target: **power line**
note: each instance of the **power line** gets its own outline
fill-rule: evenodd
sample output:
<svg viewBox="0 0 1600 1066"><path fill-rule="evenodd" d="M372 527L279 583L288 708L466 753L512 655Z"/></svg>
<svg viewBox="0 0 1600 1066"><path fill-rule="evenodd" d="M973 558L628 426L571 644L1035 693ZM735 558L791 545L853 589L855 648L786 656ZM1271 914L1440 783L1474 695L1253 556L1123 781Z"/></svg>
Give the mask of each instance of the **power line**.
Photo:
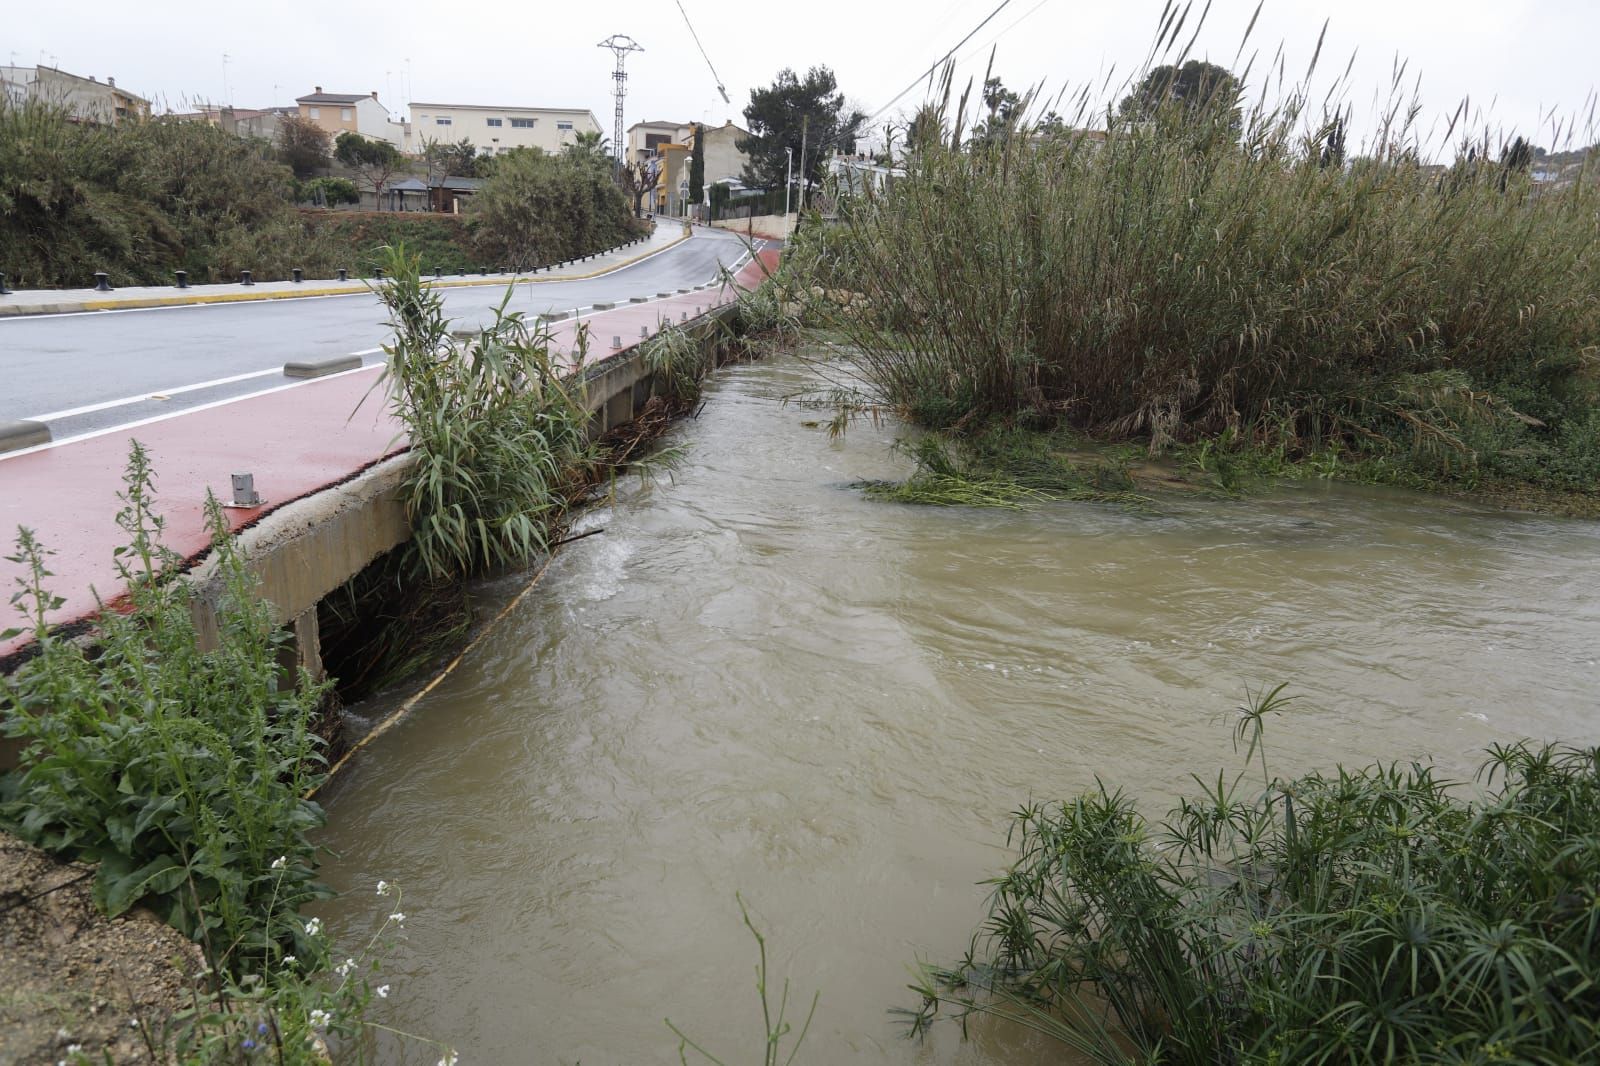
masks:
<svg viewBox="0 0 1600 1066"><path fill-rule="evenodd" d="M911 83L866 120L869 123L890 109L901 99L934 73L940 66L969 41L1010 4L1012 0L1003 0L998 6L948 51L931 65L926 72L920 75Z"/></svg>
<svg viewBox="0 0 1600 1066"><path fill-rule="evenodd" d="M676 0L677 4L691 35L708 66L716 84L717 89L725 104L732 104L722 81L704 48L681 1Z"/></svg>

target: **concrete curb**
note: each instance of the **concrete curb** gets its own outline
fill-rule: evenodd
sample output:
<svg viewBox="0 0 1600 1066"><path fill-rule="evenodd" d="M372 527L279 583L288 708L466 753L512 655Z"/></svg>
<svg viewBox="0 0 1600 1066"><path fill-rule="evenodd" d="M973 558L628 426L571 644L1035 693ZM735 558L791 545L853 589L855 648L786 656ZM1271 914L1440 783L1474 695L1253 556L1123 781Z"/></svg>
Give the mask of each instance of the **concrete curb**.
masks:
<svg viewBox="0 0 1600 1066"><path fill-rule="evenodd" d="M348 355L313 361L291 361L284 364L283 371L284 375L291 378L304 379L317 378L360 368L363 364L362 357L353 355Z"/></svg>
<svg viewBox="0 0 1600 1066"><path fill-rule="evenodd" d="M52 437L50 428L44 423L28 420L19 420L8 422L0 422L0 454L51 442Z"/></svg>
<svg viewBox="0 0 1600 1066"><path fill-rule="evenodd" d="M367 283L253 293L192 294L120 300L82 300L32 306L0 305L0 317L72 313L76 312L198 305L357 295L370 291ZM671 241L599 270L581 274L566 274L558 276L504 275L478 280L424 280L438 288L477 287L493 285L534 284L588 280L609 274L673 247L692 236L687 232Z"/></svg>

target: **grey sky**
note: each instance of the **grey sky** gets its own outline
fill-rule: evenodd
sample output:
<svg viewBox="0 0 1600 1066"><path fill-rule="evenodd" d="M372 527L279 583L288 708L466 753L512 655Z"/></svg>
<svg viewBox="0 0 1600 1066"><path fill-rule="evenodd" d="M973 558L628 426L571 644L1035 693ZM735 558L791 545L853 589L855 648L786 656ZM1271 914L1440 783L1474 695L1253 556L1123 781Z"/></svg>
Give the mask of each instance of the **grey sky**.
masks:
<svg viewBox="0 0 1600 1066"><path fill-rule="evenodd" d="M42 58L74 72L104 77L173 107L224 95L224 61L231 101L240 107L284 103L320 84L330 91L372 91L398 113L405 101L589 107L610 132L612 56L594 45L612 32L632 35L647 49L629 59L628 120L738 120L751 87L768 83L780 67L828 63L850 99L875 112L981 20L1000 0L815 1L780 21L773 6L682 0L734 102L724 105L673 1L423 3L406 0L314 5L210 4L151 0L143 4L100 6L90 15L74 3L31 4L25 17L7 19L0 60L29 64ZM1550 145L1548 113L1577 119L1584 142L1595 78L1594 43L1600 39L1600 1L1573 0L1268 0L1250 43L1259 53L1254 84L1281 41L1290 78L1303 75L1324 19L1331 19L1320 70L1330 78L1357 55L1350 94L1358 131L1368 130L1374 92L1386 94L1394 57L1408 58L1431 120L1470 96L1482 126L1533 132L1535 143ZM1143 63L1162 1L1013 0L963 51L962 77L981 77L991 40L998 44L997 70L1011 86L1099 84L1114 67L1117 81ZM1216 0L1194 53L1231 67L1253 0ZM914 105L923 95L919 87L894 109Z"/></svg>

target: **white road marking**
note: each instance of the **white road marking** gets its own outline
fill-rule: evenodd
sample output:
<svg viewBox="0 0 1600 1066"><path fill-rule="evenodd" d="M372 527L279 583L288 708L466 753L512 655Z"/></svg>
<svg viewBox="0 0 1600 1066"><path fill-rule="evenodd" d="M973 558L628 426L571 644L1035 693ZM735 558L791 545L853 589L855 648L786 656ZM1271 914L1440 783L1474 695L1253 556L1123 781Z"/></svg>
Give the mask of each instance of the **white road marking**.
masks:
<svg viewBox="0 0 1600 1066"><path fill-rule="evenodd" d="M302 380L238 396L223 399L143 419L77 435L19 450L0 454L0 463L15 458L61 446L110 434L132 430L147 425L253 398L280 392L340 377L367 372L379 369L377 363L325 376L321 378Z"/></svg>
<svg viewBox="0 0 1600 1066"><path fill-rule="evenodd" d="M245 373L194 384L158 390L152 392L39 415L28 416L28 420L43 422L82 415L154 399L167 399L171 396L211 388L275 374L283 374L282 364L273 368ZM382 348L372 348L346 354L354 356L363 356L380 353Z"/></svg>

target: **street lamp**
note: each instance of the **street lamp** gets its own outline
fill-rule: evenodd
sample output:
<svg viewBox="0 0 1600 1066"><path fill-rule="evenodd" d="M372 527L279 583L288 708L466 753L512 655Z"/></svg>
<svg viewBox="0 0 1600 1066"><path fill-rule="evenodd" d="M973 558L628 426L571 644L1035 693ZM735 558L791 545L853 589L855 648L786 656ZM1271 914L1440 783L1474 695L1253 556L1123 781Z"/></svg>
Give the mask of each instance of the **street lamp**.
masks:
<svg viewBox="0 0 1600 1066"><path fill-rule="evenodd" d="M793 148L786 146L787 167L785 197L785 209L784 214L786 218L790 209L790 194L792 187L793 157Z"/></svg>

